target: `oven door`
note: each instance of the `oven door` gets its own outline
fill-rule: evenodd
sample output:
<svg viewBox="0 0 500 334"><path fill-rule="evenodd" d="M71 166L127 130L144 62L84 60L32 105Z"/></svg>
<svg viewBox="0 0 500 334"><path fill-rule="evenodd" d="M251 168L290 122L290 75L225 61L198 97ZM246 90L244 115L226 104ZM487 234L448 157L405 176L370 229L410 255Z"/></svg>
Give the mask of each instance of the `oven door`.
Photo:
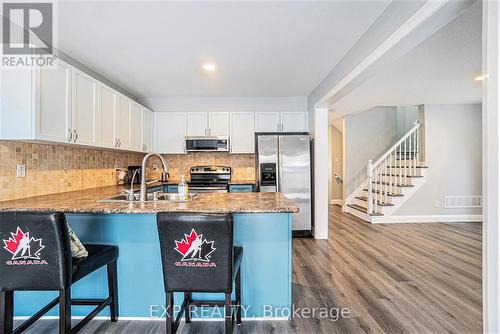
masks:
<svg viewBox="0 0 500 334"><path fill-rule="evenodd" d="M193 152L202 151L206 152L215 151L229 151L228 137L222 136L224 137L186 137L186 152Z"/></svg>
<svg viewBox="0 0 500 334"><path fill-rule="evenodd" d="M194 185L190 185L188 189L189 189L189 193L197 194L198 193L227 193L229 189L225 186L208 186Z"/></svg>

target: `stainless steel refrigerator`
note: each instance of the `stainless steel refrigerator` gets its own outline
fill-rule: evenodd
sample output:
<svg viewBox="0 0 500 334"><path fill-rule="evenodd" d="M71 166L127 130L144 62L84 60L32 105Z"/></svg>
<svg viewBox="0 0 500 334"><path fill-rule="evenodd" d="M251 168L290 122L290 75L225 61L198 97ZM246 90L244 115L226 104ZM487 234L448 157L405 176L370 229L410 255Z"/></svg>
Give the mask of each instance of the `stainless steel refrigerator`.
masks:
<svg viewBox="0 0 500 334"><path fill-rule="evenodd" d="M308 236L312 235L313 226L312 203L312 188L311 141L308 133L296 133L292 132L284 133L277 133L256 133L256 155L257 189L261 192L280 192L297 205L299 209L299 213L293 215L293 236Z"/></svg>

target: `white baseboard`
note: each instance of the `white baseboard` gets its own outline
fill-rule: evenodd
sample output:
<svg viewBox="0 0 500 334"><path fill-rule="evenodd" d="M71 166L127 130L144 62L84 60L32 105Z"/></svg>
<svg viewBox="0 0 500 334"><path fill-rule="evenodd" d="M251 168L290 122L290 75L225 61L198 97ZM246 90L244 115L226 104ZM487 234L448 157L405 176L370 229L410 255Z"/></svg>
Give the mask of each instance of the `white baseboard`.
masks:
<svg viewBox="0 0 500 334"><path fill-rule="evenodd" d="M330 200L330 204L343 206L344 202L343 200L339 199L333 199L335 200Z"/></svg>
<svg viewBox="0 0 500 334"><path fill-rule="evenodd" d="M372 217L372 224L383 223L451 223L474 222L482 222L483 216L479 214L475 215L425 215L403 216L377 217Z"/></svg>
<svg viewBox="0 0 500 334"><path fill-rule="evenodd" d="M242 317L242 321L287 321L291 319L284 317ZM121 316L117 319L120 321L165 321L165 318L155 317L121 317ZM207 322L218 321L224 321L224 318L191 318L192 321L203 321ZM106 321L110 321L110 316L97 316L91 320ZM57 320L60 318L57 316L44 316L39 319L42 320ZM13 319L22 321L31 318L28 316L17 316ZM74 320L80 320L84 318L84 316L72 316L71 318ZM184 318L182 318L180 322L185 322Z"/></svg>

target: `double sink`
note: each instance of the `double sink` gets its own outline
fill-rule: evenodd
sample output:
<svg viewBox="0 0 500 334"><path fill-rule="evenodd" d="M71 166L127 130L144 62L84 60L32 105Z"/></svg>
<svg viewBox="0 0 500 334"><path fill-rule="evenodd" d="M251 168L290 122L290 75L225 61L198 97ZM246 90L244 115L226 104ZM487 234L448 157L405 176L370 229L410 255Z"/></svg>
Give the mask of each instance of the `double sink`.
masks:
<svg viewBox="0 0 500 334"><path fill-rule="evenodd" d="M178 193L170 193L156 192L154 193L147 193L147 197L146 202L183 202L191 200L196 198L199 194L188 194L187 200L180 200ZM109 198L96 201L99 203L127 203L140 202L140 194L138 193L132 194L122 193Z"/></svg>

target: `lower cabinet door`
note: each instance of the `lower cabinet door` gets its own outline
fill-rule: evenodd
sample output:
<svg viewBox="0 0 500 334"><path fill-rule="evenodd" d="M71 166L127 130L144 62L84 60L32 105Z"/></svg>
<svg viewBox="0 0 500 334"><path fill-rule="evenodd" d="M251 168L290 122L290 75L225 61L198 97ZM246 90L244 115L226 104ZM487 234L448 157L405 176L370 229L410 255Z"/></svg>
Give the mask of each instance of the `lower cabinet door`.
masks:
<svg viewBox="0 0 500 334"><path fill-rule="evenodd" d="M242 192L253 192L253 186L252 184L249 184L245 185L229 185L229 192L233 193Z"/></svg>
<svg viewBox="0 0 500 334"><path fill-rule="evenodd" d="M166 192L169 193L177 193L178 191L178 186L176 185L167 185L166 188Z"/></svg>

